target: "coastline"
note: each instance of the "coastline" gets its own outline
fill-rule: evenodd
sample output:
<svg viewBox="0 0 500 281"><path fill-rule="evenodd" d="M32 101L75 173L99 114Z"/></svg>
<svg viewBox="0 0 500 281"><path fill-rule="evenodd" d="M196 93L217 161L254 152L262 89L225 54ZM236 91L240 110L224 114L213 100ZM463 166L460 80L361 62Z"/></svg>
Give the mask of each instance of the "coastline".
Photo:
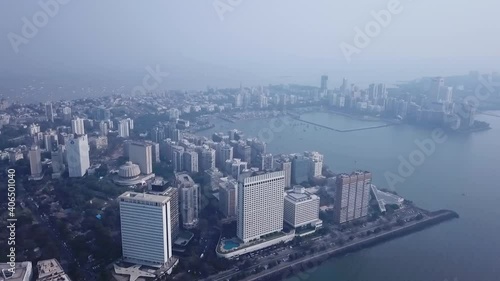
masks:
<svg viewBox="0 0 500 281"><path fill-rule="evenodd" d="M398 228L394 229L354 242L348 243L337 248L329 249L307 256L298 259L288 264L279 265L271 269L268 269L253 276L246 277L245 281L283 280L287 278L292 277L300 273L307 274L303 272L319 265L324 261L328 259L349 253L354 252L403 236L420 231L443 222L454 219L459 217L458 213L450 210L442 210L431 213L432 217L426 218L420 221L412 222Z"/></svg>

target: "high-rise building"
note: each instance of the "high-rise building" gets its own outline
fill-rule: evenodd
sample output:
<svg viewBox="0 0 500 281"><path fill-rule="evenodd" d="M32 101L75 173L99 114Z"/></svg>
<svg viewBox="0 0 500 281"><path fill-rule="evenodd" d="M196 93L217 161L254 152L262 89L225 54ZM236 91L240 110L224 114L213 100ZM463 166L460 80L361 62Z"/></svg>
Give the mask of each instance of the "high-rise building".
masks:
<svg viewBox="0 0 500 281"><path fill-rule="evenodd" d="M129 160L134 163L138 165L140 169L142 174L148 175L152 173L152 145L148 143L144 142L130 142L128 146L128 152Z"/></svg>
<svg viewBox="0 0 500 281"><path fill-rule="evenodd" d="M178 145L174 145L171 147L172 155L172 162L174 169L174 171L182 171L184 168L184 159L183 161L184 155L184 151L185 151L184 147Z"/></svg>
<svg viewBox="0 0 500 281"><path fill-rule="evenodd" d="M109 127L108 122L104 121L100 121L99 126L100 135L105 136L107 136L109 131Z"/></svg>
<svg viewBox="0 0 500 281"><path fill-rule="evenodd" d="M180 174L176 174L176 179L177 187L179 192L180 206L180 211L182 222L183 227L187 229L193 228L197 226L198 222L199 204L199 185L194 183L191 177L187 174L183 173L178 173Z"/></svg>
<svg viewBox="0 0 500 281"><path fill-rule="evenodd" d="M160 267L167 263L172 256L172 248L173 240L172 236L171 203L171 197L167 196L130 192L126 192L119 197L123 259L131 263L156 267Z"/></svg>
<svg viewBox="0 0 500 281"><path fill-rule="evenodd" d="M125 120L127 121L129 130L133 130L134 128L134 120L130 118L126 118Z"/></svg>
<svg viewBox="0 0 500 281"><path fill-rule="evenodd" d="M226 161L225 169L226 173L236 179L238 179L240 174L242 172L248 168L248 163L243 161L240 160L242 159L235 158L234 159Z"/></svg>
<svg viewBox="0 0 500 281"><path fill-rule="evenodd" d="M245 242L257 239L265 235L283 230L283 223L284 201L283 197L285 184L283 171L279 171L245 178L239 187L237 192L238 200L238 205L237 234L238 238Z"/></svg>
<svg viewBox="0 0 500 281"><path fill-rule="evenodd" d="M322 75L321 78L321 85L320 90L323 91L324 91L328 89L328 76L326 75Z"/></svg>
<svg viewBox="0 0 500 281"><path fill-rule="evenodd" d="M111 114L110 110L103 107L99 107L97 108L93 108L92 110L92 114L94 119L99 121L103 120L107 120L111 119Z"/></svg>
<svg viewBox="0 0 500 281"><path fill-rule="evenodd" d="M244 141L241 141L237 144L236 149L235 156L245 162L251 163L252 159L252 150L251 146L246 144Z"/></svg>
<svg viewBox="0 0 500 281"><path fill-rule="evenodd" d="M150 134L152 141L159 143L163 141L166 137L166 135L165 128L162 126L156 126L151 130Z"/></svg>
<svg viewBox="0 0 500 281"><path fill-rule="evenodd" d="M45 111L47 119L50 122L54 122L54 114L53 107L51 102L47 102L45 105Z"/></svg>
<svg viewBox="0 0 500 281"><path fill-rule="evenodd" d="M55 131L51 130L49 130L43 134L43 146L46 151L51 151L52 148L57 147L59 143L58 136L57 136Z"/></svg>
<svg viewBox="0 0 500 281"><path fill-rule="evenodd" d="M262 156L267 153L266 152L266 148L267 146L265 142L259 140L259 139L253 138L255 139L251 139L247 140L247 144L251 147L250 154L251 152L251 159L249 160L243 160L249 162L250 161L251 166L254 167L260 167L262 163Z"/></svg>
<svg viewBox="0 0 500 281"><path fill-rule="evenodd" d="M169 117L171 120L175 120L180 118L180 110L176 108L173 108L169 110Z"/></svg>
<svg viewBox="0 0 500 281"><path fill-rule="evenodd" d="M52 169L52 178L60 178L62 174L65 170L64 157L64 150L65 146L63 145L58 145L56 148L51 151L51 157L52 165L51 163Z"/></svg>
<svg viewBox="0 0 500 281"><path fill-rule="evenodd" d="M35 135L40 132L40 126L37 124L31 124L29 127L29 134L31 135Z"/></svg>
<svg viewBox="0 0 500 281"><path fill-rule="evenodd" d="M320 198L318 196L305 192L305 189L301 186L297 186L285 196L284 203L284 221L290 225L295 228L307 225L315 225L320 222L319 217Z"/></svg>
<svg viewBox="0 0 500 281"><path fill-rule="evenodd" d="M72 118L72 112L71 107L64 107L62 110L63 116L63 120L66 121L70 121Z"/></svg>
<svg viewBox="0 0 500 281"><path fill-rule="evenodd" d="M123 119L118 122L118 135L123 138L128 138L130 135L130 130L129 123L127 119Z"/></svg>
<svg viewBox="0 0 500 281"><path fill-rule="evenodd" d="M87 135L82 135L80 136L76 136L72 139L69 139L66 145L66 149L67 161L68 165L69 177L80 177L84 176L90 166L89 153L89 147Z"/></svg>
<svg viewBox="0 0 500 281"><path fill-rule="evenodd" d="M334 221L340 224L360 218L368 215L368 211L370 196L371 180L372 176L370 172L364 171L355 171L349 175L347 174L341 174L336 177L336 186L334 206Z"/></svg>
<svg viewBox="0 0 500 281"><path fill-rule="evenodd" d="M178 189L175 187L168 187L163 194L170 197L171 198L170 205L171 228L172 232L172 239L174 242L180 232L179 205L179 198Z"/></svg>
<svg viewBox="0 0 500 281"><path fill-rule="evenodd" d="M226 160L232 160L233 158L233 147L225 143L220 143L217 145L216 152L216 167L224 171Z"/></svg>
<svg viewBox="0 0 500 281"><path fill-rule="evenodd" d="M341 84L340 90L342 94L346 94L349 93L350 89L348 79L344 78L343 77L342 86Z"/></svg>
<svg viewBox="0 0 500 281"><path fill-rule="evenodd" d="M292 165L292 162L289 161L285 161L281 163L282 169L284 171L285 177L285 188L290 188L291 186Z"/></svg>
<svg viewBox="0 0 500 281"><path fill-rule="evenodd" d="M261 160L261 162L260 169L264 171L269 171L273 170L274 166L274 159L272 154L268 153L269 154L264 154L260 156Z"/></svg>
<svg viewBox="0 0 500 281"><path fill-rule="evenodd" d="M221 180L223 178L223 174L216 168L211 169L205 170L204 174L205 176L206 182L205 186L208 187L209 191L214 192L215 192L219 189Z"/></svg>
<svg viewBox="0 0 500 281"><path fill-rule="evenodd" d="M431 86L430 91L431 97L434 97L435 101L439 101L438 102L442 99L441 95L441 91L444 87L445 84L444 79L443 77L434 77L431 82Z"/></svg>
<svg viewBox="0 0 500 281"><path fill-rule="evenodd" d="M198 154L193 150L188 150L184 152L183 158L184 170L190 173L197 173L198 171L199 166L198 161Z"/></svg>
<svg viewBox="0 0 500 281"><path fill-rule="evenodd" d="M83 135L85 134L84 119L78 118L77 116L77 118L72 120L72 133L78 135Z"/></svg>
<svg viewBox="0 0 500 281"><path fill-rule="evenodd" d="M310 161L310 169L309 176L313 178L314 177L321 176L322 174L323 162L324 156L318 152L314 151L311 152L307 151L303 153Z"/></svg>
<svg viewBox="0 0 500 281"><path fill-rule="evenodd" d="M230 178L226 178L226 180L220 183L219 194L219 208L222 214L227 218L236 218L237 212L237 206L238 200L237 196L238 188L238 182L235 180Z"/></svg>
<svg viewBox="0 0 500 281"><path fill-rule="evenodd" d="M40 178L42 171L41 154L40 149L36 146L32 146L29 151L29 160L30 164L31 176L33 178Z"/></svg>
<svg viewBox="0 0 500 281"><path fill-rule="evenodd" d="M199 154L199 163L200 167L199 171L206 171L204 170L215 168L216 152L214 149L207 147L203 147L199 148L198 152Z"/></svg>
<svg viewBox="0 0 500 281"><path fill-rule="evenodd" d="M292 183L295 184L300 184L304 182L307 182L309 178L310 164L310 160L302 155L297 155L293 158L292 163L292 167L291 171L292 175Z"/></svg>
<svg viewBox="0 0 500 281"><path fill-rule="evenodd" d="M442 98L442 101L448 103L452 103L453 101L453 87L443 87L441 90L442 94L441 93Z"/></svg>
<svg viewBox="0 0 500 281"><path fill-rule="evenodd" d="M159 143L154 142L150 141L144 141L147 143L151 144L152 150L153 163L159 163L160 161L160 147Z"/></svg>

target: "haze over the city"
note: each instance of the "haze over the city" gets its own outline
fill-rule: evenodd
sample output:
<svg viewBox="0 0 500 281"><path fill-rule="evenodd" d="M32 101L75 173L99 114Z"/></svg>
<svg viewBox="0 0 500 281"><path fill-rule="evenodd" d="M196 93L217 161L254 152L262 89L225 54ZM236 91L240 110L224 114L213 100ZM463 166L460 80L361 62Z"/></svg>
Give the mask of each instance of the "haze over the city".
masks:
<svg viewBox="0 0 500 281"><path fill-rule="evenodd" d="M110 83L110 87L138 83L145 72L145 67L159 65L163 71L171 73L164 86L169 89L201 89L207 86L220 87L237 87L241 83L249 86L273 83L291 83L317 85L319 75L328 74L336 87L344 76L362 86L372 82L393 83L425 76L464 74L471 70L486 72L494 71L500 60L497 54L500 47L497 29L497 15L500 5L497 1L399 1L399 14L392 14L390 21L358 54L353 54L349 63L340 49L341 43L353 44L356 26L362 29L373 19L371 12L387 9L389 0L338 1L322 0L306 2L294 0L262 1L232 1L233 7L225 0L211 1L89 1L68 1L60 6L56 14L25 43L19 43L17 54L8 35L13 33L22 37L23 16L32 22L36 12L43 11L37 1L1 1L0 6L0 32L4 38L0 42L0 70L5 79L3 88L9 89L9 75L22 74L27 80L40 75L63 80L67 78L96 78Z"/></svg>

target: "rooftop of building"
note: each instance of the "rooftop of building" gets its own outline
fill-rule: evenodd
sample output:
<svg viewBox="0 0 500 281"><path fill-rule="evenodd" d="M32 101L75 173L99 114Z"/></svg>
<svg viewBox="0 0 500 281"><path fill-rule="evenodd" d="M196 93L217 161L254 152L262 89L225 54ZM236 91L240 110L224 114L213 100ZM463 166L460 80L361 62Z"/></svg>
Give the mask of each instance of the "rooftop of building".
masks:
<svg viewBox="0 0 500 281"><path fill-rule="evenodd" d="M339 178L343 178L352 176L357 175L367 174L371 174L371 172L367 171L360 170L356 170L349 174L345 173L338 174L336 177Z"/></svg>
<svg viewBox="0 0 500 281"><path fill-rule="evenodd" d="M50 259L48 260L43 260L38 262L37 265L38 273L38 277L37 281L71 281L71 280L65 273L63 269L59 263L56 259Z"/></svg>
<svg viewBox="0 0 500 281"><path fill-rule="evenodd" d="M25 278L27 274L31 277L32 271L32 263L28 261L26 262L16 262L14 268L14 273L10 273L9 269L11 269L11 265L8 263L0 263L0 281L14 281L31 280L31 278Z"/></svg>
<svg viewBox="0 0 500 281"><path fill-rule="evenodd" d="M262 181L268 180L272 178L279 177L280 177L284 178L285 174L284 175L284 171L279 171L275 172L267 173L255 176L247 177L243 179L244 184L255 183Z"/></svg>
<svg viewBox="0 0 500 281"><path fill-rule="evenodd" d="M131 141L130 140L129 145L133 146L131 145L136 146L151 146L152 144L151 142L141 141Z"/></svg>
<svg viewBox="0 0 500 281"><path fill-rule="evenodd" d="M170 199L170 197L163 195L159 195L144 193L140 193L128 191L119 196L120 199L129 200L136 200L146 202L167 203Z"/></svg>
<svg viewBox="0 0 500 281"><path fill-rule="evenodd" d="M309 200L317 199L319 197L318 196L311 194L306 191L304 187L300 186L293 186L295 187L291 190L287 192L286 199L295 203L297 203Z"/></svg>
<svg viewBox="0 0 500 281"><path fill-rule="evenodd" d="M178 182L183 185L188 184L194 184L194 182L192 178L186 173L179 173L175 175Z"/></svg>

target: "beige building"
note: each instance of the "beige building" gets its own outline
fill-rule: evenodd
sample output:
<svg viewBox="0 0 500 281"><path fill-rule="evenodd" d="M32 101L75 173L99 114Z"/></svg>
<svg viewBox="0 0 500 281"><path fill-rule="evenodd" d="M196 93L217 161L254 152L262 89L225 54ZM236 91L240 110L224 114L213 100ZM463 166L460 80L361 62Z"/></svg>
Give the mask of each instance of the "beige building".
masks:
<svg viewBox="0 0 500 281"><path fill-rule="evenodd" d="M341 174L337 176L336 181L334 208L334 221L340 224L360 218L368 215L368 211L370 196L370 188L372 176L370 172L364 171L355 171L349 175L347 174Z"/></svg>

